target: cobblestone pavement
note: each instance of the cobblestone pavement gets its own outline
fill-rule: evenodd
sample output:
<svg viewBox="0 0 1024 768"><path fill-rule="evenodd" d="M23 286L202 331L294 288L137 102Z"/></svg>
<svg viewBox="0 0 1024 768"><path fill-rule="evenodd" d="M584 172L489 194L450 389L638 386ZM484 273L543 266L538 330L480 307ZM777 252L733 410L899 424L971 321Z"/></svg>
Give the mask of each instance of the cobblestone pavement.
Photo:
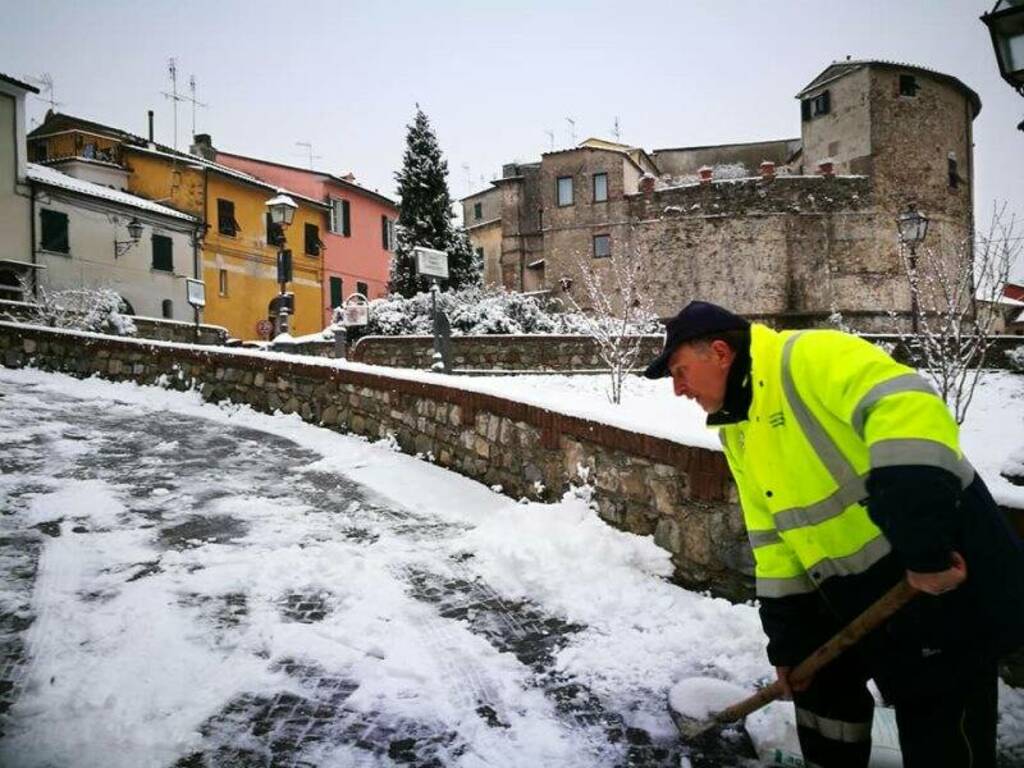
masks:
<svg viewBox="0 0 1024 768"><path fill-rule="evenodd" d="M151 578L163 572L166 552L185 552L202 544L238 545L250 527L243 514L225 514L217 501L238 492L305 505L312 516L322 516L317 530L362 547L378 546L382 536L406 544L418 556L396 557L390 568L408 596L427 608L417 628L422 644L446 671L452 695L499 739L511 729L512 715L494 670L462 652L452 627L460 627L521 664L523 685L544 697L564 728L586 735L580 742L594 747L594 765L679 766L681 749L674 739L658 739L628 723L628 702L601 697L556 666L555 653L585 628L567 622L528 602L506 600L475 573L473 553L448 551L442 545L461 529L389 504L343 476L327 472L295 471L321 457L284 439L245 428L233 428L177 414L82 402L46 391L47 408L35 411L32 428L4 448L0 461L5 480L0 497L0 581L6 591L8 608L0 618L0 728L17 727L17 703L28 670L47 648L27 642L31 626L37 639L59 629L33 613L32 593L41 551L49 539L91 535L87 524L71 527L52 521L33 527L18 527L19 511L46 488L27 478L43 476L106 481L124 487L130 525L152 532L153 557L120 565L113 575L127 584ZM473 756L474 744L465 730L350 705L359 683L342 669L312 663L299 653L266 658L266 665L292 682L269 696L265 690L237 695L201 723L202 744L172 764L176 768L227 766L411 765L439 766ZM180 592L176 607L187 610L208 642L229 644L253 619L253 595L234 585L220 594ZM316 626L338 608L337 596L323 590L282 590L275 607L283 621ZM109 596L101 590L79 594L80 601L101 605ZM15 422L0 407L0 429L24 428ZM173 456L153 448L170 441L177 444ZM18 397L0 383L0 397ZM339 510L356 508L359 515L338 516ZM717 755L715 765L729 765L728 756ZM80 440L81 451L67 449ZM170 493L180 502L165 503Z"/></svg>

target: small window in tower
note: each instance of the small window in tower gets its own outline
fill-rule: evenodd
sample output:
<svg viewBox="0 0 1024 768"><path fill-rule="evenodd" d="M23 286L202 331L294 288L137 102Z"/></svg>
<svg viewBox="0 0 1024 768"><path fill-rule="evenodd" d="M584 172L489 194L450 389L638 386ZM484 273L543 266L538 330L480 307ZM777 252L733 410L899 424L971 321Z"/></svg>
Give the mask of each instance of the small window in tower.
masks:
<svg viewBox="0 0 1024 768"><path fill-rule="evenodd" d="M958 189L960 179L958 173L957 159L951 154L948 158L948 183L950 189Z"/></svg>
<svg viewBox="0 0 1024 768"><path fill-rule="evenodd" d="M173 310L173 301L170 299L164 299L161 306L162 310L162 317L165 319L173 319L174 315Z"/></svg>
<svg viewBox="0 0 1024 768"><path fill-rule="evenodd" d="M827 114L831 111L830 96L830 91L826 89L816 96L804 100L801 105L802 113L802 119L805 121Z"/></svg>
<svg viewBox="0 0 1024 768"><path fill-rule="evenodd" d="M917 83L915 76L907 74L899 74L899 92L900 96L912 97L916 97L916 94L920 87Z"/></svg>

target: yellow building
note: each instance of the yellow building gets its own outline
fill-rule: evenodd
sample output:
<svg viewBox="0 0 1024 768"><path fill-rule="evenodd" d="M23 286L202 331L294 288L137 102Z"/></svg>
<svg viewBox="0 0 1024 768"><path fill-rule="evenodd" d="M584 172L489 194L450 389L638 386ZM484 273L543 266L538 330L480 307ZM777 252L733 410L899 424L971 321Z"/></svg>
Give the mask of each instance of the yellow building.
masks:
<svg viewBox="0 0 1024 768"><path fill-rule="evenodd" d="M269 336L276 313L275 297L281 292L277 279L277 245L269 228L266 201L277 194L276 188L250 175L218 164L197 154L177 152L126 132L66 115L52 113L28 136L30 157L89 180L107 184L199 217L206 225L193 274L201 275L206 287L206 305L202 315L203 322L226 327L232 337L251 340ZM327 230L329 208L318 201L285 189L299 207L285 235L285 247L292 251L293 277L286 290L294 294L295 312L289 322L292 336L314 333L322 328L323 232Z"/></svg>

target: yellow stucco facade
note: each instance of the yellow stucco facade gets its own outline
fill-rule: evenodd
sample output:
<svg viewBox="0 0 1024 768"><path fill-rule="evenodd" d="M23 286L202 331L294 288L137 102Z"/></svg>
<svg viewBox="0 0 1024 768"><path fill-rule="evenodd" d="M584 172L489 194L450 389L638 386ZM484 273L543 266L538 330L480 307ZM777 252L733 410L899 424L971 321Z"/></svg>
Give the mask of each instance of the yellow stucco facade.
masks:
<svg viewBox="0 0 1024 768"><path fill-rule="evenodd" d="M206 306L203 313L203 322L226 327L232 337L248 340L261 338L260 321L270 320L270 302L280 293L276 268L277 246L267 245L266 201L276 195L276 190L268 185L244 178L235 173L219 170L217 166L142 148L125 146L131 192L201 217L207 225L200 251L202 278L206 287ZM305 224L314 224L322 234L327 226L327 211L295 195L298 206L292 226L285 233L287 245L293 252L293 280L287 287L295 296L295 313L290 319L290 333L295 336L316 332L322 328L320 309L324 254L310 255L305 254ZM238 229L233 235L222 232L220 200L230 202Z"/></svg>
<svg viewBox="0 0 1024 768"><path fill-rule="evenodd" d="M277 193L272 189L239 181L215 171L208 171L206 202L208 227L202 250L203 279L206 285L206 322L227 327L232 336L243 339L260 339L259 322L270 319L270 303L279 293L276 265L278 247L266 245L266 201ZM323 252L314 255L305 253L305 224L315 225L322 234L327 226L326 211L312 205L297 197L293 197L299 206L291 226L285 231L286 245L293 253L293 280L287 287L295 296L295 313L290 319L290 334L296 336L315 332L323 328L320 311L323 268ZM221 200L232 203L238 230L233 236L221 231L219 217Z"/></svg>

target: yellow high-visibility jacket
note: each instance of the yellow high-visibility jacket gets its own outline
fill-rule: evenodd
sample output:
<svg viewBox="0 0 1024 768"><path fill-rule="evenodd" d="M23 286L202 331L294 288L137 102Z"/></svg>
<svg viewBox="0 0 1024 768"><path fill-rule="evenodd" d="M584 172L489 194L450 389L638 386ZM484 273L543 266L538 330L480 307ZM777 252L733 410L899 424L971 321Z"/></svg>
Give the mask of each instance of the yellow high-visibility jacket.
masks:
<svg viewBox="0 0 1024 768"><path fill-rule="evenodd" d="M922 377L867 341L838 331L777 332L756 323L751 328L751 405L746 419L719 429L725 453L736 483L754 556L757 596L769 599L810 593L830 577L861 574L892 551L891 543L868 515L866 482L870 469L907 465L936 467L950 472L966 489L975 475L959 446L957 425L944 402Z"/></svg>

